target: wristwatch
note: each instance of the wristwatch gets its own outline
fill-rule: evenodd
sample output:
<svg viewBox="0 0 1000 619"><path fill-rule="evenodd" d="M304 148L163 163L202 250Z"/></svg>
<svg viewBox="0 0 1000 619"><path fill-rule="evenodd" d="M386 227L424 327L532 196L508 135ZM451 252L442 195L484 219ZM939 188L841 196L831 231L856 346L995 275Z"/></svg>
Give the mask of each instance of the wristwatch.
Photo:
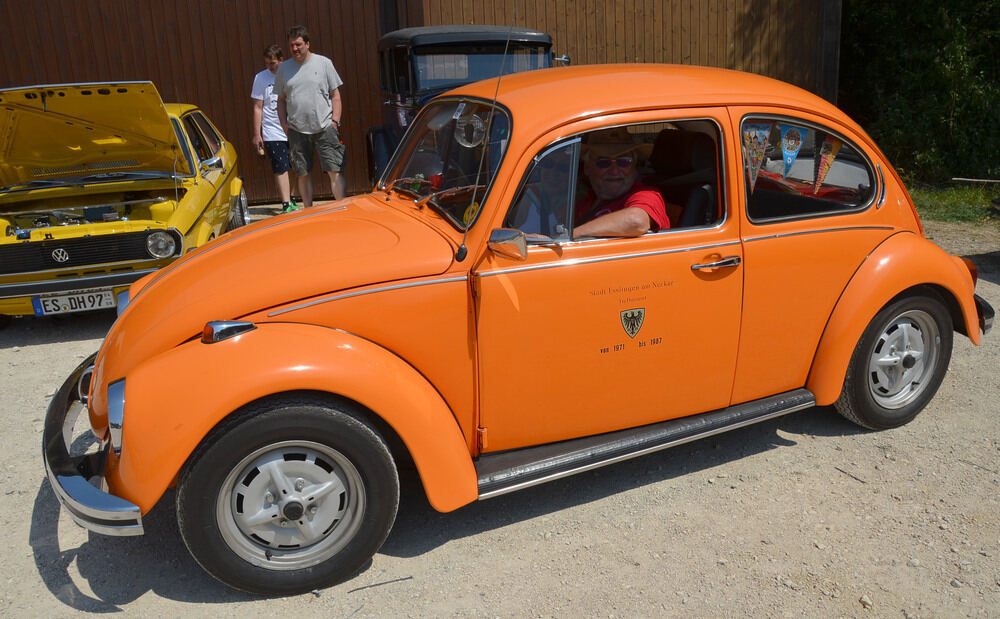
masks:
<svg viewBox="0 0 1000 619"><path fill-rule="evenodd" d="M332 122L337 126L338 130L341 125L340 121L336 120L332 120Z"/></svg>

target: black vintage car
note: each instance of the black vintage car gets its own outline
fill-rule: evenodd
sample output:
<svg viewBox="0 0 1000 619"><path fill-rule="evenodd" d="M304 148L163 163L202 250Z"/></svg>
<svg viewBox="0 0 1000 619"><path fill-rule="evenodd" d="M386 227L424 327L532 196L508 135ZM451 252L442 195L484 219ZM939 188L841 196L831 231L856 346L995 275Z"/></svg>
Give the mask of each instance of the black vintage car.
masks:
<svg viewBox="0 0 1000 619"><path fill-rule="evenodd" d="M450 25L406 28L385 34L379 41L379 61L382 92L384 97L382 125L368 129L367 148L371 183L376 182L417 111L431 98L443 92L465 84L501 75L513 73L553 66L552 39L548 34L529 29L482 25ZM557 60L568 63L566 57Z"/></svg>

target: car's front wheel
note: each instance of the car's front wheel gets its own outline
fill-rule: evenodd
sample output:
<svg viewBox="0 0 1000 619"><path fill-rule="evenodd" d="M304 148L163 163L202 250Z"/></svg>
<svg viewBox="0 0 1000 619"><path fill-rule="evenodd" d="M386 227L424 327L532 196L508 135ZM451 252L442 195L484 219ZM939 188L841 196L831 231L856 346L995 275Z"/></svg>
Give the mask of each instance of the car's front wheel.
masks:
<svg viewBox="0 0 1000 619"><path fill-rule="evenodd" d="M952 323L948 311L937 298L922 295L903 298L888 305L877 314L862 336L851 358L842 392L835 406L843 416L866 428L878 430L898 427L912 420L934 396L944 377L950 360L953 342Z"/></svg>
<svg viewBox="0 0 1000 619"><path fill-rule="evenodd" d="M250 217L247 198L244 188L241 188L240 193L234 197L230 211L230 216L226 228L227 232L246 225L250 222Z"/></svg>
<svg viewBox="0 0 1000 619"><path fill-rule="evenodd" d="M354 574L372 557L386 538L394 520L399 500L399 484L394 462L383 438L348 405L310 398L289 398L253 405L218 427L200 446L179 480L177 496L177 521L186 546L200 565L219 580L237 589L263 594L294 594L329 586Z"/></svg>

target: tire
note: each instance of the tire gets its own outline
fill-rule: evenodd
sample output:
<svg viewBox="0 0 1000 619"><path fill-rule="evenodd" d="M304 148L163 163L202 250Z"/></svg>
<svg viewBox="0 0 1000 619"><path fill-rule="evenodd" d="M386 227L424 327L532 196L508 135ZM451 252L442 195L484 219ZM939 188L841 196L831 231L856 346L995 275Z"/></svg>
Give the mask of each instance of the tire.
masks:
<svg viewBox="0 0 1000 619"><path fill-rule="evenodd" d="M250 217L247 198L245 193L245 189L241 187L240 193L233 198L233 202L230 211L230 217L227 223L225 231L227 232L246 225L250 222Z"/></svg>
<svg viewBox="0 0 1000 619"><path fill-rule="evenodd" d="M840 414L859 425L872 430L895 428L910 422L934 396L946 373L952 352L953 328L949 312L938 299L928 296L912 296L893 302L878 313L864 332L851 358L842 391L835 405Z"/></svg>
<svg viewBox="0 0 1000 619"><path fill-rule="evenodd" d="M382 437L345 403L334 406L326 400L301 397L267 401L251 406L216 428L202 443L182 473L176 496L177 522L185 544L196 561L214 577L231 587L256 594L287 595L323 588L352 576L369 561L385 540L394 522L399 500L399 481L393 459Z"/></svg>
<svg viewBox="0 0 1000 619"><path fill-rule="evenodd" d="M0 329L4 329L10 325L13 319L13 317L9 315L4 314L0 314Z"/></svg>

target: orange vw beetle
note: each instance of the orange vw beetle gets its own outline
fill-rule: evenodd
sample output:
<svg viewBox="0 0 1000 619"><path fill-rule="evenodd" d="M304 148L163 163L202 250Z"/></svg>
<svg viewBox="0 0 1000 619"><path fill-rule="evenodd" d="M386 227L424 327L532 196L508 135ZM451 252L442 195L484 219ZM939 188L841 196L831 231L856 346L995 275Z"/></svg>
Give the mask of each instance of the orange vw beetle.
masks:
<svg viewBox="0 0 1000 619"><path fill-rule="evenodd" d="M98 353L75 370L51 401L44 430L44 462L54 490L71 518L91 530L113 535L142 534L142 517L175 485L177 524L193 556L211 575L236 588L270 595L306 591L350 577L378 550L393 524L399 499L398 465L413 461L431 504L440 511L817 405L833 405L848 418L870 429L894 428L911 420L933 397L947 369L955 331L977 344L992 325L993 309L975 294L976 269L928 241L900 179L865 132L826 101L785 83L743 73L681 66L625 65L545 69L467 86L435 99L419 113L374 192L265 221L231 232L137 282L119 300L119 316ZM100 450L87 456L71 452L62 430L85 405Z"/></svg>

